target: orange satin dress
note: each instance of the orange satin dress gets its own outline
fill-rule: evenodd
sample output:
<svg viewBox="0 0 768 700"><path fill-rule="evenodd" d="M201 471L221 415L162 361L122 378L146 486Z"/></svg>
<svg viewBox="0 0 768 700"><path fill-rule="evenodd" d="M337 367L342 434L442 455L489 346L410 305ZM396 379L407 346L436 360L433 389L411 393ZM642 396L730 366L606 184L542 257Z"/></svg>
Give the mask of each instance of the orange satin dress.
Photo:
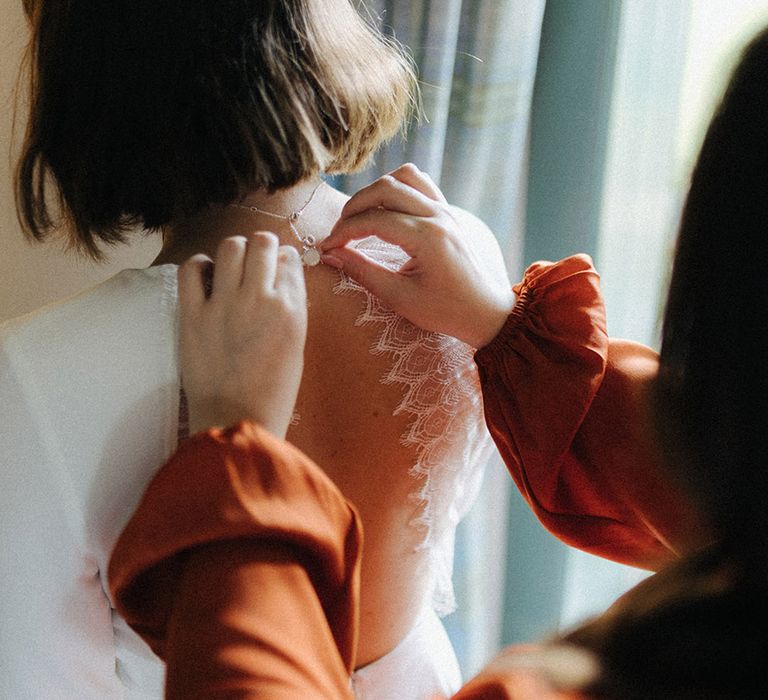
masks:
<svg viewBox="0 0 768 700"><path fill-rule="evenodd" d="M354 667L362 533L356 513L320 468L296 449L246 421L226 431L214 430L190 438L159 471L115 548L108 573L117 609L167 663L167 698L352 698L348 677ZM667 482L653 454L644 408L645 391L657 365L654 352L636 343L608 341L597 274L586 256L576 256L557 263L536 263L517 287L518 303L498 337L475 355L482 381L487 424L516 484L542 523L566 543L617 561L653 569L672 559L694 538L699 526L683 496ZM462 700L518 698L576 700L578 690L553 689L542 674L536 650L509 650L454 697Z"/></svg>

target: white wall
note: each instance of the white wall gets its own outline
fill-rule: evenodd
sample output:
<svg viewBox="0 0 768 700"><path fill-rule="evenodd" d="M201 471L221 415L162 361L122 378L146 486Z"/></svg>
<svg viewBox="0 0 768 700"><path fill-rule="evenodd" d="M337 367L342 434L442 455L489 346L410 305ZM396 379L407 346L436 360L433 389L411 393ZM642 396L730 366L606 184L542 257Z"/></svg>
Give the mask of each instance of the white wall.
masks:
<svg viewBox="0 0 768 700"><path fill-rule="evenodd" d="M107 263L95 264L72 253L65 253L60 242L30 243L25 240L16 218L13 194L13 177L15 158L25 122L24 101L20 102L15 141L12 132L14 101L14 91L20 63L28 38L28 29L20 0L0 0L0 112L0 322L31 310L101 281L124 267L145 267L155 255L159 244L157 237L138 241L135 245L116 251Z"/></svg>

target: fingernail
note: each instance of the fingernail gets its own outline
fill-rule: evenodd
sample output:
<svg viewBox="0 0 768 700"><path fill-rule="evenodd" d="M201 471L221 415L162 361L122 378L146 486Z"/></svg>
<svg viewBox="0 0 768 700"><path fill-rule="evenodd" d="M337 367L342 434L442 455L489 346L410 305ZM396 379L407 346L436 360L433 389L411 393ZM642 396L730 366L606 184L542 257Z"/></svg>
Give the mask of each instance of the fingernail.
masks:
<svg viewBox="0 0 768 700"><path fill-rule="evenodd" d="M343 262L338 258L330 254L321 254L321 261L325 264L340 270L343 269Z"/></svg>
<svg viewBox="0 0 768 700"><path fill-rule="evenodd" d="M317 247L321 252L325 250L331 249L337 246L333 245L334 244L329 245L329 240L332 234L329 234L329 236L323 240L318 243Z"/></svg>

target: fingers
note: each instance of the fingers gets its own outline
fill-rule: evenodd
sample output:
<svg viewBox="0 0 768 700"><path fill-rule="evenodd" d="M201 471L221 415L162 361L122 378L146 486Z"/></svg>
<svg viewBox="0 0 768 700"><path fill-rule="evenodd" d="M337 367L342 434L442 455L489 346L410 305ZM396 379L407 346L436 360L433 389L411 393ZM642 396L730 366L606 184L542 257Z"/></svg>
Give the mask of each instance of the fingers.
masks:
<svg viewBox="0 0 768 700"><path fill-rule="evenodd" d="M331 255L326 259L326 263L334 267L342 267L344 272L366 288L385 303L394 308L392 302L395 292L399 291L401 297L404 279L401 275L375 262L353 248L339 248L332 251Z"/></svg>
<svg viewBox="0 0 768 700"><path fill-rule="evenodd" d="M179 296L182 315L190 316L196 313L209 296L226 297L242 289L248 294L266 294L274 291L278 262L279 241L274 234L267 232L255 232L246 237L238 236L225 239L218 247L214 275L212 271L214 267L213 260L203 254L194 255L182 264L178 270ZM211 293L211 278L213 278L213 290ZM294 256L298 261L298 253L294 252Z"/></svg>
<svg viewBox="0 0 768 700"><path fill-rule="evenodd" d="M291 246L281 246L277 258L277 269L274 283L274 287L277 292L289 295L302 308L306 308L306 289L305 278L300 256L297 250Z"/></svg>
<svg viewBox="0 0 768 700"><path fill-rule="evenodd" d="M212 296L231 294L241 286L243 275L243 265L246 253L247 241L244 236L235 236L224 239L218 246L215 259L216 263Z"/></svg>
<svg viewBox="0 0 768 700"><path fill-rule="evenodd" d="M445 197L427 172L421 170L412 163L406 163L390 173L389 174L401 182L417 190L429 198L437 202L446 203Z"/></svg>
<svg viewBox="0 0 768 700"><path fill-rule="evenodd" d="M182 317L194 315L206 299L206 281L213 263L209 257L203 254L196 254L179 266L177 274L178 278L178 292Z"/></svg>
<svg viewBox="0 0 768 700"><path fill-rule="evenodd" d="M385 175L359 191L348 201L342 212L341 218L355 215L366 209L379 207L416 216L428 216L434 212L434 203L446 203L445 197L428 174L420 170L411 163L407 163Z"/></svg>
<svg viewBox="0 0 768 700"><path fill-rule="evenodd" d="M352 196L342 210L341 219L353 216L368 209L382 208L416 216L429 216L434 213L435 207L434 199L426 195L406 182L395 176L396 171L380 178L362 189Z"/></svg>
<svg viewBox="0 0 768 700"><path fill-rule="evenodd" d="M384 223L393 213L418 218L427 218L433 216L447 203L444 197L429 175L419 170L415 165L408 163L380 178L351 197L342 211L342 215L329 236L319 246L323 252L343 245L350 240L363 238L367 235L383 236L377 231L365 231L359 224L364 221L372 223L377 219L359 219L353 227L345 227L346 222L365 213L373 215L379 211L380 228L386 228L394 237L398 233L390 227L384 227ZM397 240L385 239L404 248L409 239L399 235ZM404 223L405 218L394 219Z"/></svg>
<svg viewBox="0 0 768 700"><path fill-rule="evenodd" d="M271 292L275 285L275 277L278 266L278 256L279 242L277 236L268 232L257 232L248 235L242 274L242 287L247 294L265 294Z"/></svg>
<svg viewBox="0 0 768 700"><path fill-rule="evenodd" d="M293 246L285 245L280 247L276 258L277 262L277 266L274 284L275 289L305 289L305 279L301 259L297 250Z"/></svg>
<svg viewBox="0 0 768 700"><path fill-rule="evenodd" d="M352 217L339 220L330 235L319 246L322 252L334 252L351 240L358 240L371 236L375 236L385 241L401 247L407 253L411 256L416 254L421 243L421 237L417 235L421 223L420 219L396 212L386 211L382 209L374 209L364 211Z"/></svg>

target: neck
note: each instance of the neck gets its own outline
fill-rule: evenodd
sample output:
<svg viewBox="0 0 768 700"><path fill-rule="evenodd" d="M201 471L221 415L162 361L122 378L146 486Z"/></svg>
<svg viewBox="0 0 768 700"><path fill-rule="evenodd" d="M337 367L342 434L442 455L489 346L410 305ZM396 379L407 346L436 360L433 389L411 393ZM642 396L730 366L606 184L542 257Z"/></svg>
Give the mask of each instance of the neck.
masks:
<svg viewBox="0 0 768 700"><path fill-rule="evenodd" d="M301 251L302 245L293 232L288 220L290 216L305 207L294 225L301 235L305 234L304 228L306 220L327 208L328 191L335 192L324 185L316 176L288 188L269 193L265 190L255 190L246 194L241 200L226 205L212 206L191 217L174 222L163 230L163 246L153 265L171 263L179 264L194 254L202 252L213 258L220 242L227 237L244 234L255 231L271 231L278 237L281 245L292 245Z"/></svg>

